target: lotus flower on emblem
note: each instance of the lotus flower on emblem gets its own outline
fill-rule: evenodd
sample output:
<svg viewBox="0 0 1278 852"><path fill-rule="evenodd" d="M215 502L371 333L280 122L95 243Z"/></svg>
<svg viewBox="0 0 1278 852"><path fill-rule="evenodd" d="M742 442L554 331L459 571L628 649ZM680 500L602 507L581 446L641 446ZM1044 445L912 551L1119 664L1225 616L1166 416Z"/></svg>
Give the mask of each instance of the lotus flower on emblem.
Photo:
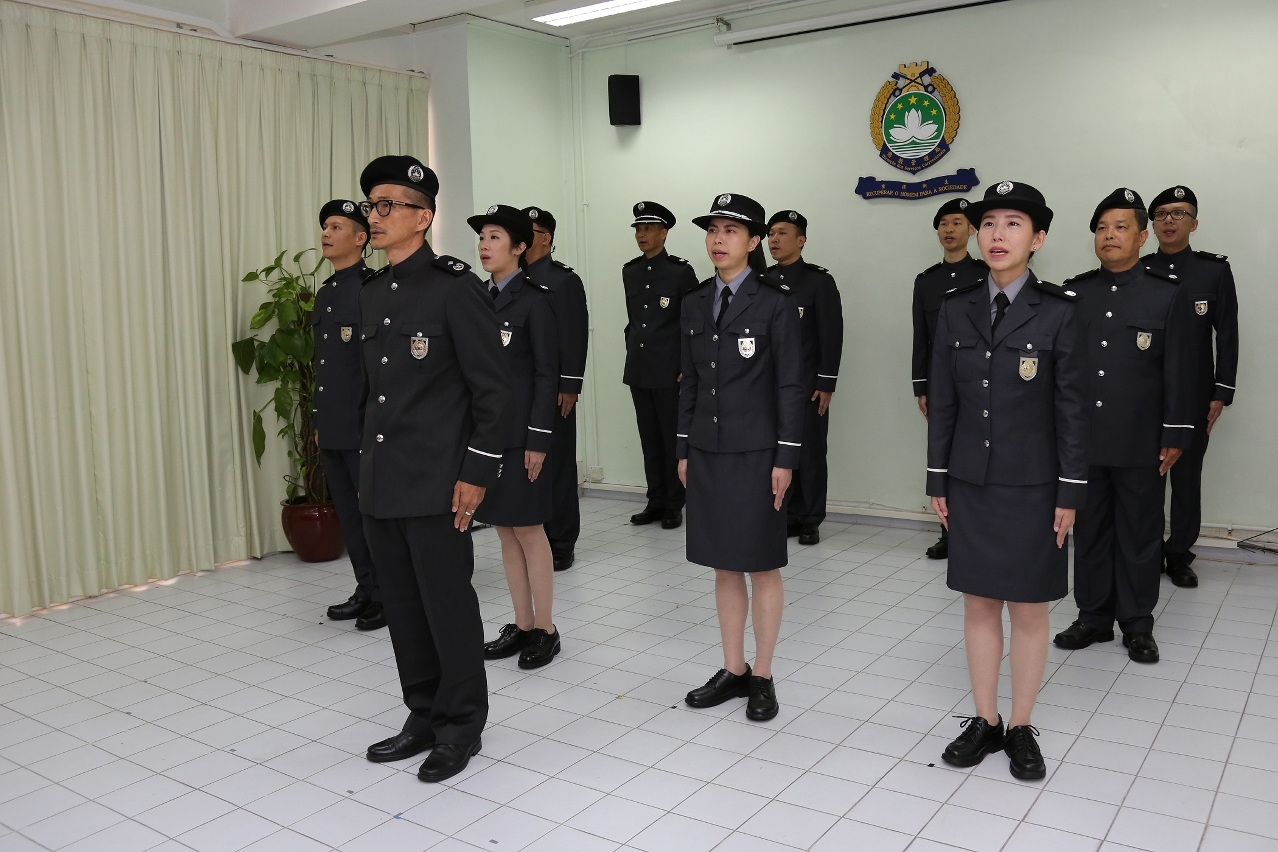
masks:
<svg viewBox="0 0 1278 852"><path fill-rule="evenodd" d="M939 131L939 127L933 122L923 122L919 109L911 109L906 113L904 125L888 128L894 142L904 143L912 139L917 139L921 141L931 140Z"/></svg>

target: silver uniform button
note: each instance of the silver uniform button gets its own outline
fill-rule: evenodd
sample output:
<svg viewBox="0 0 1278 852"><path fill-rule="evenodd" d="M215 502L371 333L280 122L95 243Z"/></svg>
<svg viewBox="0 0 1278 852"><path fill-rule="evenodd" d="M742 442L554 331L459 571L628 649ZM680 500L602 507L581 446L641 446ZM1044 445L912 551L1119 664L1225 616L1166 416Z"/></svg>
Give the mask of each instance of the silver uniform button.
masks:
<svg viewBox="0 0 1278 852"><path fill-rule="evenodd" d="M988 439L984 441L984 446L988 448L990 446L990 442Z"/></svg>
<svg viewBox="0 0 1278 852"><path fill-rule="evenodd" d="M326 311L331 313L332 309L332 307L330 306L326 308Z"/></svg>
<svg viewBox="0 0 1278 852"><path fill-rule="evenodd" d="M1102 401L1098 400L1096 403L1096 407L1102 407Z"/></svg>
<svg viewBox="0 0 1278 852"><path fill-rule="evenodd" d="M1111 291L1114 292L1117 290L1117 286L1115 285L1111 285Z"/></svg>
<svg viewBox="0 0 1278 852"><path fill-rule="evenodd" d="M716 395L716 389L713 389L713 387L711 392L712 396Z"/></svg>
<svg viewBox="0 0 1278 852"><path fill-rule="evenodd" d="M388 363L388 358L384 356L381 360L381 363L384 364Z"/></svg>
<svg viewBox="0 0 1278 852"><path fill-rule="evenodd" d="M392 282L391 287L392 291L397 289L397 282Z"/></svg>
<svg viewBox="0 0 1278 852"><path fill-rule="evenodd" d="M389 325L391 322L390 318L385 318L384 321L384 325Z"/></svg>
<svg viewBox="0 0 1278 852"><path fill-rule="evenodd" d="M713 362L710 362L710 365L712 369L715 368L715 362L711 361Z"/></svg>
<svg viewBox="0 0 1278 852"><path fill-rule="evenodd" d="M987 350L985 353L985 358L987 359L991 358L991 352Z"/></svg>
<svg viewBox="0 0 1278 852"><path fill-rule="evenodd" d="M328 334L326 333L323 334L323 339L327 339L328 338Z"/></svg>
<svg viewBox="0 0 1278 852"><path fill-rule="evenodd" d="M322 359L319 361L320 365L324 365L326 360Z"/></svg>
<svg viewBox="0 0 1278 852"><path fill-rule="evenodd" d="M1113 315L1112 312L1107 311L1106 313L1106 317L1108 318L1112 318Z"/></svg>
<svg viewBox="0 0 1278 852"><path fill-rule="evenodd" d="M717 334L712 336L712 341L715 342L719 339Z"/></svg>
<svg viewBox="0 0 1278 852"><path fill-rule="evenodd" d="M378 442L383 442L384 438L382 434L377 434L375 440Z"/></svg>
<svg viewBox="0 0 1278 852"><path fill-rule="evenodd" d="M988 410L983 410L982 415L984 418L988 418L989 414Z"/></svg>
<svg viewBox="0 0 1278 852"><path fill-rule="evenodd" d="M324 389L323 386L321 386L317 388L319 392L323 392Z"/></svg>
<svg viewBox="0 0 1278 852"><path fill-rule="evenodd" d="M988 380L982 380L982 386L987 388L989 384Z"/></svg>
<svg viewBox="0 0 1278 852"><path fill-rule="evenodd" d="M378 399L379 403L384 403L385 401L385 396L383 395L379 395Z"/></svg>
<svg viewBox="0 0 1278 852"><path fill-rule="evenodd" d="M640 348L644 348L644 344L642 342L640 345Z"/></svg>
<svg viewBox="0 0 1278 852"><path fill-rule="evenodd" d="M1107 347L1107 341L1101 341L1101 346L1103 347Z"/></svg>
<svg viewBox="0 0 1278 852"><path fill-rule="evenodd" d="M1033 348L1032 344L1028 344L1027 342L1026 349L1028 350L1032 350Z"/></svg>
<svg viewBox="0 0 1278 852"><path fill-rule="evenodd" d="M713 416L715 417L712 417L713 422L717 423L718 419L717 416Z"/></svg>
<svg viewBox="0 0 1278 852"><path fill-rule="evenodd" d="M1099 370L1098 372L1098 376L1102 377L1106 374L1104 370Z"/></svg>
<svg viewBox="0 0 1278 852"><path fill-rule="evenodd" d="M642 328L646 328L646 323L642 324L641 325Z"/></svg>

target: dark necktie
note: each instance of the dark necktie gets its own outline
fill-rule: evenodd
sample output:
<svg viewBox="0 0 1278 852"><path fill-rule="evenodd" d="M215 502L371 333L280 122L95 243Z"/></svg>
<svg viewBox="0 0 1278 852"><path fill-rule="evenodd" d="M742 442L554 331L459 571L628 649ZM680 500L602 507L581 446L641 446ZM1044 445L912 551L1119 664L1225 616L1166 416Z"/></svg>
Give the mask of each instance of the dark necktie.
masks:
<svg viewBox="0 0 1278 852"><path fill-rule="evenodd" d="M1003 320L1010 303L1010 301L1004 291L1000 291L995 296L994 301L997 311L992 324L992 333L996 332L999 325Z"/></svg>
<svg viewBox="0 0 1278 852"><path fill-rule="evenodd" d="M499 289L495 284L491 284L489 288L489 292L491 297L495 302L500 294L501 291Z"/></svg>
<svg viewBox="0 0 1278 852"><path fill-rule="evenodd" d="M727 312L732 295L731 288L725 287L722 292L721 299L720 309L715 321L717 328L721 326L723 319Z"/></svg>

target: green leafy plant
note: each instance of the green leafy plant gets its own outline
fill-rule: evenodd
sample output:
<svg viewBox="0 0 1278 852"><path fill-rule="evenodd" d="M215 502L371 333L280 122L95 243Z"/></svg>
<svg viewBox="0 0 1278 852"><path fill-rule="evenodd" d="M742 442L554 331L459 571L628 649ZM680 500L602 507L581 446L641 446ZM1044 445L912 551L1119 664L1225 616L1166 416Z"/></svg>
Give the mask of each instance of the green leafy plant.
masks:
<svg viewBox="0 0 1278 852"><path fill-rule="evenodd" d="M271 406L282 425L277 434L287 442L291 471L285 478L287 485L287 500L290 504L327 502L329 497L314 435L313 413L315 390L315 373L313 365L314 333L309 322L315 299L317 273L324 262L322 256L309 271L301 265L302 258L316 249L307 249L292 256L292 270L283 262L288 250L280 253L269 266L245 274L240 283L261 282L266 285L268 299L262 303L250 322L250 330L262 330L273 320L277 328L264 341L255 334L233 343L231 348L237 365L246 376L256 372L256 384L275 384L273 398L252 414L252 441L255 458L259 467L266 443L263 412Z"/></svg>

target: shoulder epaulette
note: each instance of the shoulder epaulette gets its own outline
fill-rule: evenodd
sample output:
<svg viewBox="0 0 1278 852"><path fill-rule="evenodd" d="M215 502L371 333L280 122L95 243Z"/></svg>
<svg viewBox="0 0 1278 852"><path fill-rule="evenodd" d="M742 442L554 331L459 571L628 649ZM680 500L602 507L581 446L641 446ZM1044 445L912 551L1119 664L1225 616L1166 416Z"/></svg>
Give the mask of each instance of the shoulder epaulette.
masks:
<svg viewBox="0 0 1278 852"><path fill-rule="evenodd" d="M1195 250L1194 254L1201 258L1214 261L1223 262L1227 262L1228 257L1224 255L1205 251Z"/></svg>
<svg viewBox="0 0 1278 852"><path fill-rule="evenodd" d="M791 294L791 287L774 278L769 274L765 274L761 276L757 276L761 282L769 286L786 294Z"/></svg>
<svg viewBox="0 0 1278 852"><path fill-rule="evenodd" d="M391 267L388 265L378 269L366 268L362 274L360 283L362 285L383 272L387 271Z"/></svg>
<svg viewBox="0 0 1278 852"><path fill-rule="evenodd" d="M1097 268L1066 279L1063 284L1067 285L1093 277L1099 274L1101 268Z"/></svg>
<svg viewBox="0 0 1278 852"><path fill-rule="evenodd" d="M1178 277L1174 274L1155 267L1145 266L1143 268L1146 273L1152 277L1158 278L1174 284L1179 284Z"/></svg>
<svg viewBox="0 0 1278 852"><path fill-rule="evenodd" d="M1071 301L1077 301L1080 297L1074 290L1066 288L1064 284L1056 284L1049 282L1036 279L1034 283L1035 288L1040 291L1061 298Z"/></svg>
<svg viewBox="0 0 1278 852"><path fill-rule="evenodd" d="M556 259L552 259L551 264L553 266L568 272L574 272L575 270L570 266Z"/></svg>
<svg viewBox="0 0 1278 852"><path fill-rule="evenodd" d="M943 298L948 298L954 295L968 292L975 289L980 286L984 285L986 279L983 277L971 282L948 290L943 294Z"/></svg>
<svg viewBox="0 0 1278 852"><path fill-rule="evenodd" d="M1154 261L1158 256L1159 252L1153 252L1148 254L1141 257L1140 260L1143 263Z"/></svg>
<svg viewBox="0 0 1278 852"><path fill-rule="evenodd" d="M917 277L921 277L927 275L936 270L940 268L943 264L943 262L939 262L919 273Z"/></svg>
<svg viewBox="0 0 1278 852"><path fill-rule="evenodd" d="M714 280L714 276L701 281L694 285L687 288L684 292L685 295L692 293L712 284Z"/></svg>
<svg viewBox="0 0 1278 852"><path fill-rule="evenodd" d="M679 263L686 265L691 265L689 261L680 257L669 254L667 256L670 260L674 262Z"/></svg>
<svg viewBox="0 0 1278 852"><path fill-rule="evenodd" d="M979 268L988 269L988 266L985 261L981 258L973 258L973 265Z"/></svg>
<svg viewBox="0 0 1278 852"><path fill-rule="evenodd" d="M433 262L436 267L443 269L455 276L460 276L469 270L470 266L464 262L456 258L445 255L440 255L435 258Z"/></svg>
<svg viewBox="0 0 1278 852"><path fill-rule="evenodd" d="M629 266L640 262L646 260L645 256L642 254L624 263L623 266Z"/></svg>
<svg viewBox="0 0 1278 852"><path fill-rule="evenodd" d="M826 274L830 274L828 269L815 264L810 264L809 262L808 266L812 269L819 273Z"/></svg>
<svg viewBox="0 0 1278 852"><path fill-rule="evenodd" d="M525 274L524 279L526 282L535 288L548 293L554 292L549 286L537 281Z"/></svg>

